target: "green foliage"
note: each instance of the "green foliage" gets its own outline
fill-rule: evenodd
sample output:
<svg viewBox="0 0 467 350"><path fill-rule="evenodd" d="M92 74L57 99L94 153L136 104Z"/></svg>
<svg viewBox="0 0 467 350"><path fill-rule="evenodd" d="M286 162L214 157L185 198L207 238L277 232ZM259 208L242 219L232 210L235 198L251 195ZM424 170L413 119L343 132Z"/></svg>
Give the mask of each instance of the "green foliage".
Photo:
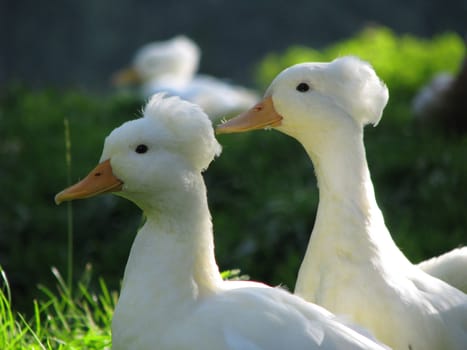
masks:
<svg viewBox="0 0 467 350"><path fill-rule="evenodd" d="M238 267L252 279L263 281L274 285L283 283L292 288L295 280L299 262L305 250L317 203L317 194L314 190L315 181L311 164L300 147L295 141L276 132L256 132L243 134L218 136L224 152L210 167L205 175L215 231L216 255L221 269Z"/></svg>

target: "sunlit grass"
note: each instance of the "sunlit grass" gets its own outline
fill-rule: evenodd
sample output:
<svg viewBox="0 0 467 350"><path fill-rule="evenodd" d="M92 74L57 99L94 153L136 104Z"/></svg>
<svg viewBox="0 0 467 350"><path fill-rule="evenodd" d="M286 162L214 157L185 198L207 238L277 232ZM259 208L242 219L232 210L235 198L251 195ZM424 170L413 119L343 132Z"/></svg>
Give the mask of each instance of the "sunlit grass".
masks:
<svg viewBox="0 0 467 350"><path fill-rule="evenodd" d="M27 349L111 349L111 333L110 329L112 316L117 297L117 293L109 291L104 281L99 278L99 290L95 293L90 291L91 268L88 266L80 281L75 287L73 294L57 269L51 268L57 282L56 290L53 291L43 286L39 286L43 296L38 300L33 301L34 311L32 317L28 318L14 310L14 302L11 295L7 277L5 271L1 269L0 308L0 349L6 350Z"/></svg>

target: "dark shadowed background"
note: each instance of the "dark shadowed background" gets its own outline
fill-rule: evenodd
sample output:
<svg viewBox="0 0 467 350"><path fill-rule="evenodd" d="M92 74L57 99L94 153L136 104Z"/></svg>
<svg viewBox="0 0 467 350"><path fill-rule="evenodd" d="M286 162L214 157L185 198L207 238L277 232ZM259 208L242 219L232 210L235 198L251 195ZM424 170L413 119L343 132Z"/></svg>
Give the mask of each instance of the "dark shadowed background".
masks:
<svg viewBox="0 0 467 350"><path fill-rule="evenodd" d="M455 31L464 36L467 30L467 0L395 0L391 1L377 0L313 0L287 1L267 0L249 1L195 0L161 1L139 0L49 0L45 1L27 0L0 0L0 86L8 80L17 79L41 86L49 83L102 89L108 87L108 78L114 70L129 62L135 50L149 41L163 40L178 34L186 34L197 42L202 50L201 71L221 77L230 78L241 83L249 83L252 66L268 52L282 50L293 44L302 44L315 47L350 36L370 23L380 24L391 28L397 33L410 33L420 36L428 36L445 31Z"/></svg>

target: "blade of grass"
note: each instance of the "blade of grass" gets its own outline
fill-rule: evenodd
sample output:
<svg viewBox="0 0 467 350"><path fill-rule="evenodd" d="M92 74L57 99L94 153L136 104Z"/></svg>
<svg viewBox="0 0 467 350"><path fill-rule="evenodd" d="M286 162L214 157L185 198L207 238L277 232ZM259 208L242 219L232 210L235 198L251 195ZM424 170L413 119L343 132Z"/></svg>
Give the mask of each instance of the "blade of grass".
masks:
<svg viewBox="0 0 467 350"><path fill-rule="evenodd" d="M41 324L40 313L40 309L37 300L33 300L34 312L34 323L36 327L35 332L36 334L40 335L42 330Z"/></svg>
<svg viewBox="0 0 467 350"><path fill-rule="evenodd" d="M73 267L73 218L72 203L70 200L67 204L67 284L69 292L72 293ZM65 146L65 157L67 173L67 185L70 186L71 184L71 143L69 122L66 117L64 120Z"/></svg>
<svg viewBox="0 0 467 350"><path fill-rule="evenodd" d="M17 314L20 319L22 323L29 333L31 335L42 350L47 350L47 349L43 344L38 336L34 331L29 324L24 318L21 314Z"/></svg>

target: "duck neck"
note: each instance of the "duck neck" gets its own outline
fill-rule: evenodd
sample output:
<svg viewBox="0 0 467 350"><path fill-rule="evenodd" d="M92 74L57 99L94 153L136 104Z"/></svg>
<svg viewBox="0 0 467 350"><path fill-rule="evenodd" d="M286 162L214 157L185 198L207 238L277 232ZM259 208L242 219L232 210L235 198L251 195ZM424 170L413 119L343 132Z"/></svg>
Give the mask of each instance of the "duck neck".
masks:
<svg viewBox="0 0 467 350"><path fill-rule="evenodd" d="M151 305L159 304L165 307L182 304L216 291L221 281L220 275L215 261L211 219L207 201L205 185L202 176L194 174L192 178L187 179L181 195L179 190L167 189L166 194L158 197L156 203L146 202L141 206L146 216L146 222L137 235L132 247L126 268L122 289L122 296L133 298L132 302L140 303L143 307L149 297Z"/></svg>
<svg viewBox="0 0 467 350"><path fill-rule="evenodd" d="M309 290L320 285L315 281L328 271L326 267L330 265L334 267L341 265L343 269L360 269L364 266L383 267L388 257L384 258L386 254L391 254L391 263L395 264L394 259L403 263L405 258L394 243L385 225L383 216L376 202L374 190L365 154L363 139L363 129L355 125L354 130L319 138L298 138L304 146L314 165L319 191L319 203L315 223L306 253L297 280L296 293L304 293L309 294Z"/></svg>

